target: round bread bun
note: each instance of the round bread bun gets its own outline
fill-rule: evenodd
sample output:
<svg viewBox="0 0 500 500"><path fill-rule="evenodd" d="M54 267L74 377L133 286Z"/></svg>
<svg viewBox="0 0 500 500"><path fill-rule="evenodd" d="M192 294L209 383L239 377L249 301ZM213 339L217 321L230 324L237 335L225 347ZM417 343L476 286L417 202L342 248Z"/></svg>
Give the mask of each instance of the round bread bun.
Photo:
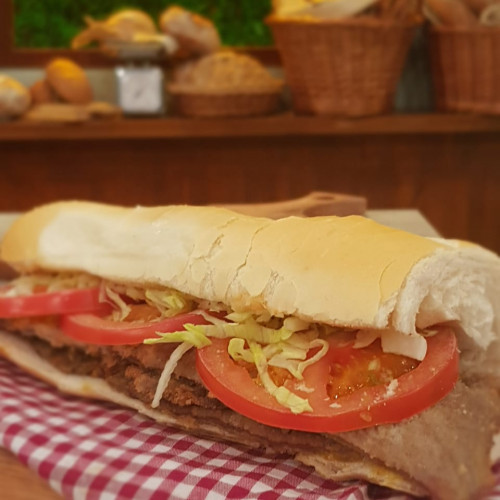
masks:
<svg viewBox="0 0 500 500"><path fill-rule="evenodd" d="M31 97L33 104L43 104L59 102L57 96L48 83L46 79L40 79L35 82L31 85L30 90Z"/></svg>
<svg viewBox="0 0 500 500"><path fill-rule="evenodd" d="M31 98L29 90L26 87L16 80L8 76L0 74L0 119L5 118L17 117L25 113L28 109L31 103Z"/></svg>
<svg viewBox="0 0 500 500"><path fill-rule="evenodd" d="M178 66L174 73L174 77L171 86L171 90L203 92L234 92L239 93L269 91L280 91L282 85L281 81L273 77L265 67L253 57L227 50L205 56L198 60L190 61Z"/></svg>
<svg viewBox="0 0 500 500"><path fill-rule="evenodd" d="M46 75L47 81L56 94L65 102L77 104L87 104L93 100L93 92L89 81L83 69L71 60L64 58L56 58L50 62L46 68Z"/></svg>
<svg viewBox="0 0 500 500"><path fill-rule="evenodd" d="M186 57L209 54L218 50L221 45L219 34L214 24L208 19L177 6L171 6L161 14L159 23L161 29L164 33L173 37L179 43L179 48L176 54L179 57Z"/></svg>
<svg viewBox="0 0 500 500"><path fill-rule="evenodd" d="M475 345L485 349L500 336L500 259L496 254L476 245L443 240L432 240L383 226L361 216L269 219L246 216L221 208L183 206L126 208L87 202L59 202L37 208L16 220L4 237L0 257L20 273L38 270L84 272L117 282L142 286L168 287L197 298L225 304L234 310L256 313L268 312L279 317L296 316L307 321L354 328L392 328L410 335L435 324L453 322L460 325Z"/></svg>

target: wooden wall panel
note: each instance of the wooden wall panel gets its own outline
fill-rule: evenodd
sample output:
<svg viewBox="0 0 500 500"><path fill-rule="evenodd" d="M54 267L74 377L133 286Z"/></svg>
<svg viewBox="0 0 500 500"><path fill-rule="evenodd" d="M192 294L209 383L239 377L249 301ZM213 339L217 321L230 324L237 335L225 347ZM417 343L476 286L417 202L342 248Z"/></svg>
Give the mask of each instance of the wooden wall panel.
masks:
<svg viewBox="0 0 500 500"><path fill-rule="evenodd" d="M399 135L363 136L226 138L202 139L108 140L4 142L0 146L0 210L23 210L40 203L63 198L79 198L126 204L192 203L196 204L274 201L299 196L313 190L341 191L367 196L371 208L419 208L444 236L472 239L500 252L500 163L500 142L496 134L467 135Z"/></svg>

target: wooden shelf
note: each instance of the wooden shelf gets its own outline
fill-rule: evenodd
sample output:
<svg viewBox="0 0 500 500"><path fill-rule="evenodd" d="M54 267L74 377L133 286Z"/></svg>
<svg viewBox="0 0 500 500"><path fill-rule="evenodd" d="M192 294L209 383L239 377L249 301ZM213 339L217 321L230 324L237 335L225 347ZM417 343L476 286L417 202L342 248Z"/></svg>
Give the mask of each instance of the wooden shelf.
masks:
<svg viewBox="0 0 500 500"><path fill-rule="evenodd" d="M320 136L427 134L457 134L496 133L500 132L500 118L484 116L439 114L392 115L349 120L324 117L299 117L288 113L268 117L237 119L198 119L168 118L154 119L126 118L114 121L89 122L72 124L38 123L19 121L0 124L0 141L56 141L138 139L179 139L202 138Z"/></svg>

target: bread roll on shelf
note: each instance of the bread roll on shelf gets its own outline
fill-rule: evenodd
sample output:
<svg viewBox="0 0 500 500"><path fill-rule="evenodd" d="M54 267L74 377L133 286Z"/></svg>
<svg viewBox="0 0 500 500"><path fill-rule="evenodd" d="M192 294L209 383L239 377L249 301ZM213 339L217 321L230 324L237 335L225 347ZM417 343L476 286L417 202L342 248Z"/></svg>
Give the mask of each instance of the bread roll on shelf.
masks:
<svg viewBox="0 0 500 500"><path fill-rule="evenodd" d="M114 41L131 42L139 34L146 35L144 34L153 35L157 33L157 29L154 22L148 14L138 9L126 9L118 11L102 21L95 20L89 16L84 17L87 27L74 37L71 43L72 49L79 49L93 42L101 43L107 41Z"/></svg>
<svg viewBox="0 0 500 500"><path fill-rule="evenodd" d="M8 76L0 74L0 120L17 117L23 114L29 107L31 103L31 98L29 90L26 87L16 80Z"/></svg>
<svg viewBox="0 0 500 500"><path fill-rule="evenodd" d="M175 55L181 57L186 57L204 55L217 51L221 47L221 42L218 31L213 22L208 19L177 6L171 6L161 14L159 22L161 30L166 34L174 38L179 43L179 48Z"/></svg>
<svg viewBox="0 0 500 500"><path fill-rule="evenodd" d="M46 79L41 79L36 81L31 85L30 90L31 98L33 104L44 104L58 102L57 96L48 83Z"/></svg>
<svg viewBox="0 0 500 500"><path fill-rule="evenodd" d="M48 84L63 101L76 104L87 104L93 100L93 92L89 81L83 69L75 63L69 59L63 58L56 58L50 62L46 68L46 76Z"/></svg>

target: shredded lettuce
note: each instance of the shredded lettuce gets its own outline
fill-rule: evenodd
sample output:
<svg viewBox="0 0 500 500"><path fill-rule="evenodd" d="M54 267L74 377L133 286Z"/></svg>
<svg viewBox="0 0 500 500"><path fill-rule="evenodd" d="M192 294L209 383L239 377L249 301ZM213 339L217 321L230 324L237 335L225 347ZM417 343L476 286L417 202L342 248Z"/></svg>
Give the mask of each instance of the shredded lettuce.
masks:
<svg viewBox="0 0 500 500"><path fill-rule="evenodd" d="M113 284L114 290L121 294L122 294L137 302L141 301L145 301L145 290L136 287L130 286L125 286Z"/></svg>
<svg viewBox="0 0 500 500"><path fill-rule="evenodd" d="M115 321L124 321L130 313L132 308L126 301L126 297L135 302L144 302L158 310L162 318L172 317L189 311L193 309L193 303L188 297L178 292L170 290L148 289L141 289L131 286L104 282L101 288L101 300L106 301L115 306L116 310L114 310L111 316Z"/></svg>
<svg viewBox="0 0 500 500"><path fill-rule="evenodd" d="M150 407L157 408L159 405L162 398L163 394L169 383L172 375L179 361L186 352L190 350L193 346L192 344L185 342L179 345L173 352L167 361L158 382L154 397Z"/></svg>
<svg viewBox="0 0 500 500"><path fill-rule="evenodd" d="M252 314L250 313L232 312L226 316L226 320L227 319L232 322L237 323L243 323L252 318Z"/></svg>
<svg viewBox="0 0 500 500"><path fill-rule="evenodd" d="M316 339L311 341L306 349L299 349L287 343L280 343L281 351L273 356L269 360L269 365L286 369L298 380L303 380L303 374L305 369L309 366L315 363L325 356L328 350L328 342L322 339ZM321 348L311 358L307 359L307 354L310 349L316 348L317 347Z"/></svg>
<svg viewBox="0 0 500 500"><path fill-rule="evenodd" d="M197 309L193 311L193 313L198 314L204 318L206 322L215 325L220 325L228 323L226 321L219 318L208 313L207 310L199 309Z"/></svg>
<svg viewBox="0 0 500 500"><path fill-rule="evenodd" d="M115 321L122 321L129 315L131 311L131 307L123 300L120 294L115 291L108 285L104 285L101 289L101 293L100 300L103 301L109 302L118 308L112 311L111 317Z"/></svg>
<svg viewBox="0 0 500 500"><path fill-rule="evenodd" d="M254 359L249 349L245 348L245 340L240 338L233 338L229 340L228 348L228 352L232 359L236 361L244 361L248 363L254 363Z"/></svg>
<svg viewBox="0 0 500 500"><path fill-rule="evenodd" d="M181 342L199 348L210 344L210 338L229 338L228 353L234 361L242 361L255 365L264 388L283 406L288 408L295 414L307 411L312 411L308 400L300 397L284 386L277 386L273 381L268 370L269 366L280 367L285 369L298 380L303 380L303 373L306 368L320 359L325 355L328 349L328 344L324 339L319 339L316 330L300 331L309 327L309 323L293 318L288 318L281 322L283 326L279 328L272 328L260 324L252 315L244 313L231 313L226 318L236 322L229 323L202 311L198 312L211 324L205 325L184 324L184 331L169 333L156 332L159 338L145 340L145 344L170 343ZM309 349L319 348L312 358L307 358Z"/></svg>
<svg viewBox="0 0 500 500"><path fill-rule="evenodd" d="M256 367L263 385L267 392L275 398L279 404L290 409L295 414L313 411L307 399L302 398L298 396L284 386L277 386L273 381L268 371L268 363L261 346L256 342L249 341L249 347Z"/></svg>
<svg viewBox="0 0 500 500"><path fill-rule="evenodd" d="M212 344L199 325L186 324L182 326L186 329L182 331L168 333L156 332L156 334L160 337L156 339L148 339L144 340L144 343L150 345L162 343L187 343L197 348L200 348Z"/></svg>
<svg viewBox="0 0 500 500"><path fill-rule="evenodd" d="M151 339L145 340L146 344L179 342L179 340L173 340L181 338L185 341L190 342L197 347L199 347L210 344L210 337L225 339L239 338L248 341L254 341L263 344L268 344L277 343L290 337L293 333L283 328L277 330L261 326L254 322L240 324L226 323L217 319L217 324L209 325L197 325L187 324L183 325L185 330L181 331L168 333L156 332L160 337L159 339Z"/></svg>
<svg viewBox="0 0 500 500"><path fill-rule="evenodd" d="M298 349L285 342L263 346L253 341L248 342L249 348L245 347L245 340L241 338L234 338L229 341L228 354L236 361L244 361L255 365L264 388L270 394L282 405L288 408L296 414L312 410L307 399L302 398L283 386L277 386L273 381L268 370L269 366L281 367L289 371L293 377L299 380L303 380L303 370L320 359L325 355L328 349L328 343L321 339L316 339L311 342L308 349ZM308 350L315 347L320 347L319 351L309 359L306 359Z"/></svg>
<svg viewBox="0 0 500 500"><path fill-rule="evenodd" d="M146 289L145 294L146 302L151 305L156 307L161 313L162 317L171 317L193 309L191 301L181 294L174 291L167 291L152 289Z"/></svg>
<svg viewBox="0 0 500 500"><path fill-rule="evenodd" d="M207 338L211 337L223 339L230 338L241 338L245 340L258 342L261 344L269 344L276 343L289 338L294 333L284 328L275 329L263 326L258 323L252 318L247 319L244 323L229 323L204 313L204 318L213 324L207 325L198 325L197 328L199 332L204 334Z"/></svg>
<svg viewBox="0 0 500 500"><path fill-rule="evenodd" d="M302 350L309 349L310 345L312 341L318 338L318 334L317 331L309 330L296 335L291 336L287 341L289 345Z"/></svg>
<svg viewBox="0 0 500 500"><path fill-rule="evenodd" d="M285 328L294 332L308 330L309 328L309 323L295 317L288 317L284 319L283 325Z"/></svg>

